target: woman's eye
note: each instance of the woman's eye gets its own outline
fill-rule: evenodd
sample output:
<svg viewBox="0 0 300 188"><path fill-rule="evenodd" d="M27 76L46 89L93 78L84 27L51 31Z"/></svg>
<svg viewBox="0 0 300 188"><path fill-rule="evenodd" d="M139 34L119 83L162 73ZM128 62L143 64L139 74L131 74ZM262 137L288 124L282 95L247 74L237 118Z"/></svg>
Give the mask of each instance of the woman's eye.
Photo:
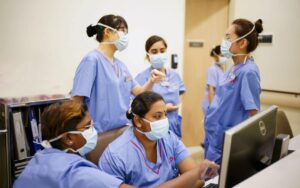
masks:
<svg viewBox="0 0 300 188"><path fill-rule="evenodd" d="M155 115L154 118L158 120L161 119L161 115Z"/></svg>

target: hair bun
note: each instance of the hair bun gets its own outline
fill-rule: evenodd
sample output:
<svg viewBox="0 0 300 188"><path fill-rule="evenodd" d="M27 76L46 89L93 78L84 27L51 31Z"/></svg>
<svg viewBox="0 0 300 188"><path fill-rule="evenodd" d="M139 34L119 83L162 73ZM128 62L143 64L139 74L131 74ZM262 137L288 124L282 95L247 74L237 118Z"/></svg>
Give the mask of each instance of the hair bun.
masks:
<svg viewBox="0 0 300 188"><path fill-rule="evenodd" d="M128 118L129 120L133 119L134 116L131 110L131 108L129 108L129 109L126 113L127 120Z"/></svg>
<svg viewBox="0 0 300 188"><path fill-rule="evenodd" d="M94 36L97 32L97 26L95 26L89 25L86 30L86 32L88 36L89 37L90 37Z"/></svg>
<svg viewBox="0 0 300 188"><path fill-rule="evenodd" d="M258 34L262 32L263 30L263 25L262 27L263 21L260 19L258 19L255 23L255 29Z"/></svg>

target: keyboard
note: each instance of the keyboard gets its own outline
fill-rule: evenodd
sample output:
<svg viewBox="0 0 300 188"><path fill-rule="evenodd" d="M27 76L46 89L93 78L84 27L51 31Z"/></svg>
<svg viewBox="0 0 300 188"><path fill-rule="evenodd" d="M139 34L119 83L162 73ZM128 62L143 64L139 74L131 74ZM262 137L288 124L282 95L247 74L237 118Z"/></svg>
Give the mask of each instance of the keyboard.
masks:
<svg viewBox="0 0 300 188"><path fill-rule="evenodd" d="M209 184L202 188L218 188L218 184L211 183Z"/></svg>

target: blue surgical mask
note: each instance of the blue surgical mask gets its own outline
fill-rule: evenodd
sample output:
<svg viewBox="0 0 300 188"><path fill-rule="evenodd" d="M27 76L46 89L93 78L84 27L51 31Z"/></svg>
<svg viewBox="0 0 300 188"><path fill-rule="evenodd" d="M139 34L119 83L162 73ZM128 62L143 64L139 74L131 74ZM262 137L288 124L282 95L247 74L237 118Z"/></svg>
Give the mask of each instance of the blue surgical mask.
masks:
<svg viewBox="0 0 300 188"><path fill-rule="evenodd" d="M164 137L168 134L169 127L169 123L168 118L167 118L153 122L149 121L150 120L142 119L145 121L149 123L150 125L151 131L149 132L144 132L136 128L137 131L143 134L150 140L155 141L160 139Z"/></svg>
<svg viewBox="0 0 300 188"><path fill-rule="evenodd" d="M84 138L86 141L85 145L84 145L80 148L76 150L69 148L68 148L63 151L69 151L77 152L82 156L84 156L95 148L97 144L97 139L98 137L96 129L91 125L89 128L83 131L70 131L67 133L76 134L81 134ZM50 143L60 139L62 138L63 134L62 134L54 138L49 140L45 140L42 142L42 146L45 148L50 148L52 147Z"/></svg>
<svg viewBox="0 0 300 188"><path fill-rule="evenodd" d="M234 54L230 52L231 45L235 42L236 42L244 38L250 34L255 30L255 24L252 29L249 32L242 36L238 38L231 42L229 40L225 39L224 38L220 46L221 52L223 56L229 59L230 58L232 58L232 56L249 55L247 54Z"/></svg>
<svg viewBox="0 0 300 188"><path fill-rule="evenodd" d="M219 62L218 60L217 64L222 65L226 64L228 61L228 59L224 57L219 57Z"/></svg>
<svg viewBox="0 0 300 188"><path fill-rule="evenodd" d="M115 32L117 32L119 37L116 41L112 42L100 42L103 44L114 44L118 51L122 51L127 48L129 40L128 34L124 33L126 32L116 30L116 29L104 24L100 23L97 24L97 25L105 27L110 29L114 31Z"/></svg>
<svg viewBox="0 0 300 188"><path fill-rule="evenodd" d="M126 33L122 31L118 31L119 38L118 40L114 42L114 44L118 50L118 51L122 51L127 48L129 39L128 34L126 34Z"/></svg>
<svg viewBox="0 0 300 188"><path fill-rule="evenodd" d="M157 54L148 54L151 66L155 69L159 69L163 68L167 61L168 60L167 53L159 53Z"/></svg>

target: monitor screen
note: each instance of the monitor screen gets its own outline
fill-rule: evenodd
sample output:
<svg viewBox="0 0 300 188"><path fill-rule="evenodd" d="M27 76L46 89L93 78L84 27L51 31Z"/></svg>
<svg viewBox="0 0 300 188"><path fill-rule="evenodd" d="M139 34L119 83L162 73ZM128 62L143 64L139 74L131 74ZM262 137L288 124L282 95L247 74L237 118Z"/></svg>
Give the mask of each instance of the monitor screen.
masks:
<svg viewBox="0 0 300 188"><path fill-rule="evenodd" d="M225 132L223 150L221 165L221 171L219 179L219 188L231 187L241 182L261 170L268 165L271 161L275 139L276 122L277 106L272 106L267 109L257 114L243 122Z"/></svg>

